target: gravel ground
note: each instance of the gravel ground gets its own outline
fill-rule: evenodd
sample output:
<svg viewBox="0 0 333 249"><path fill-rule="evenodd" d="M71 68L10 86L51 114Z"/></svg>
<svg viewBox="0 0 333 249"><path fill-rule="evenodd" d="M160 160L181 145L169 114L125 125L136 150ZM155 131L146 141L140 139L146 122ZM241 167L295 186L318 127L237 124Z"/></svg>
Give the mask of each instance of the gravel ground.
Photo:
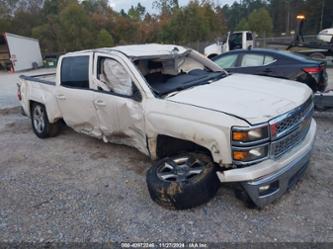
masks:
<svg viewBox="0 0 333 249"><path fill-rule="evenodd" d="M327 90L333 90L333 66L329 67L331 68L327 68L328 79L328 83Z"/></svg>
<svg viewBox="0 0 333 249"><path fill-rule="evenodd" d="M333 114L316 114L318 125L318 134L310 167L300 182L292 190L277 201L260 211L247 209L235 198L231 189L227 187L221 187L216 197L207 204L188 211L171 211L163 209L151 201L145 184L145 174L150 165L150 161L134 149L125 146L106 144L100 141L74 132L66 127L58 137L45 140L38 139L33 133L28 118L21 116L14 110L0 111L0 241L57 241L62 242L85 241L103 242L108 241L177 241L242 242L246 241L261 242L282 241L333 242L333 176L332 172L333 162Z"/></svg>

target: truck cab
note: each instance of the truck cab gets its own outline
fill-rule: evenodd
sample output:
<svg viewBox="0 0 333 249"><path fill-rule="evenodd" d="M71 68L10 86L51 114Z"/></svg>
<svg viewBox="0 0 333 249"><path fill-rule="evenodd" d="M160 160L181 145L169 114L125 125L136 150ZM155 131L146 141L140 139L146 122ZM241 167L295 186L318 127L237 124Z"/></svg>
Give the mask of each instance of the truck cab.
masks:
<svg viewBox="0 0 333 249"><path fill-rule="evenodd" d="M226 36L221 40L223 41L217 41L217 42L206 47L204 51L205 56L211 59L212 58L225 52L238 49L246 49L254 47L254 33L250 31L237 31L233 32L228 32Z"/></svg>

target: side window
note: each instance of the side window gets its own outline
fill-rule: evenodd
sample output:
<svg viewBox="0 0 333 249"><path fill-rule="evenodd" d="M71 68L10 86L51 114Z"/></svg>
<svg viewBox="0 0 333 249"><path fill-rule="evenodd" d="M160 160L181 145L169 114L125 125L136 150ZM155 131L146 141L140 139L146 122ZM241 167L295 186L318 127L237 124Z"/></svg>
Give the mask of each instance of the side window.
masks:
<svg viewBox="0 0 333 249"><path fill-rule="evenodd" d="M78 88L89 89L89 56L78 56L74 57L67 57L62 60L61 73L61 84L62 86L73 87Z"/></svg>
<svg viewBox="0 0 333 249"><path fill-rule="evenodd" d="M215 63L219 65L220 67L225 68L230 68L235 67L238 56L239 55L233 54L231 55L224 56L216 60Z"/></svg>
<svg viewBox="0 0 333 249"><path fill-rule="evenodd" d="M264 65L267 65L272 63L275 62L276 59L270 56L265 56L264 63Z"/></svg>
<svg viewBox="0 0 333 249"><path fill-rule="evenodd" d="M242 59L241 66L242 67L248 67L263 66L264 64L264 62L265 56L261 55L253 54L245 54Z"/></svg>
<svg viewBox="0 0 333 249"><path fill-rule="evenodd" d="M117 61L110 58L106 58L100 57L98 60L98 73L97 78L107 86L110 91L119 94L127 96L133 96L133 85L131 77L122 64Z"/></svg>

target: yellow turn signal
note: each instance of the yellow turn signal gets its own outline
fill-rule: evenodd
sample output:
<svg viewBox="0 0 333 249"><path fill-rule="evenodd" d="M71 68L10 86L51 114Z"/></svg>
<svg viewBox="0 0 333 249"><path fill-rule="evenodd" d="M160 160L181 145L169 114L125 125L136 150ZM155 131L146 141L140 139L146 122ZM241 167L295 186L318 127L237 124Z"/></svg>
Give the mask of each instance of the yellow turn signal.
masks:
<svg viewBox="0 0 333 249"><path fill-rule="evenodd" d="M233 131L232 136L233 141L247 141L248 139L248 131Z"/></svg>
<svg viewBox="0 0 333 249"><path fill-rule="evenodd" d="M234 151L233 154L233 159L237 161L243 161L248 157L249 153L248 151Z"/></svg>

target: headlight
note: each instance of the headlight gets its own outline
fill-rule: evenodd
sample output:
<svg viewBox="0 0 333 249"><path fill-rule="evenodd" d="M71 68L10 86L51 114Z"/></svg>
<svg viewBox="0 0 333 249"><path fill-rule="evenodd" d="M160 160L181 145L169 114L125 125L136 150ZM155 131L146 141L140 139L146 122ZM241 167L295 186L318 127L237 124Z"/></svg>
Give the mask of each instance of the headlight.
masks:
<svg viewBox="0 0 333 249"><path fill-rule="evenodd" d="M233 142L233 144L237 144L242 145L242 144L247 145L245 144L252 143L261 142L269 139L269 129L268 125L262 125L264 126L259 126L254 128L236 127L232 127L232 133L231 138Z"/></svg>
<svg viewBox="0 0 333 249"><path fill-rule="evenodd" d="M268 158L269 145L267 144L264 145L255 147L248 148L244 148L234 147L232 153L233 159L237 164L237 162L242 163L252 163L257 162L266 158L267 156Z"/></svg>
<svg viewBox="0 0 333 249"><path fill-rule="evenodd" d="M269 142L270 138L269 125L267 124L263 124L261 125L257 125L253 127L232 127L231 133L232 151L232 158L235 164L243 165L247 165L256 163L266 159L269 155Z"/></svg>

